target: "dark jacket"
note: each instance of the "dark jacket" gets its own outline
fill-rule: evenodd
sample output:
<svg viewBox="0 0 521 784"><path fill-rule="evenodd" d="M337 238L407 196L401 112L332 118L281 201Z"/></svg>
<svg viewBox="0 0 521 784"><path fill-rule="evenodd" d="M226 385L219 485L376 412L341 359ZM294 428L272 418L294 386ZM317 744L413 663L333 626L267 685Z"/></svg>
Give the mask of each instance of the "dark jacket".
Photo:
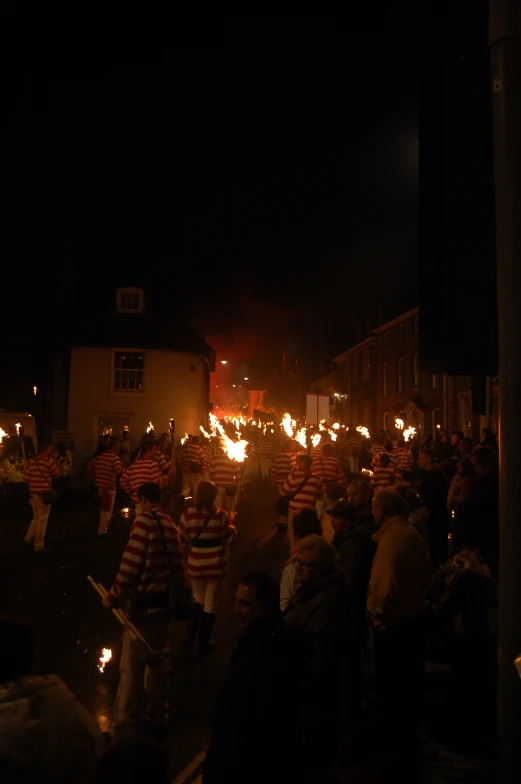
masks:
<svg viewBox="0 0 521 784"><path fill-rule="evenodd" d="M294 635L272 636L273 632L280 622L280 617L257 619L243 636L239 638L226 679L217 698L210 742L204 766L203 784L268 781L274 769L291 771L296 747L301 747L298 721L293 714L298 696L298 673L301 657L308 658L309 654Z"/></svg>
<svg viewBox="0 0 521 784"><path fill-rule="evenodd" d="M333 545L337 553L338 561L343 573L350 600L354 604L352 609L357 631L359 635L361 645L365 637L366 603L367 593L373 560L376 549L376 545L368 528L357 526L349 530L345 530L335 533L333 540Z"/></svg>

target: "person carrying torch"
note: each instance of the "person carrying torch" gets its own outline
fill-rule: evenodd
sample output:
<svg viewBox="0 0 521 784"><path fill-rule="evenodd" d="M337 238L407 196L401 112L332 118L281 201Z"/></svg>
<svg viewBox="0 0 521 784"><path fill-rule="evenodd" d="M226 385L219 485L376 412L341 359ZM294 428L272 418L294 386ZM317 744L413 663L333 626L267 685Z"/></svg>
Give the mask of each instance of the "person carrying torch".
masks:
<svg viewBox="0 0 521 784"><path fill-rule="evenodd" d="M166 730L165 705L168 687L168 667L164 665L170 651L170 617L168 611L168 593L172 567L177 581L186 584L179 537L173 521L160 505L161 491L157 484L146 482L137 491L141 511L136 517L132 526L128 543L122 556L120 568L113 585L101 603L110 610L120 607L126 608L126 614L132 619L156 656L146 656L128 628L124 630L120 664L120 679L114 707L114 731L117 736L128 730L143 730L160 740Z"/></svg>

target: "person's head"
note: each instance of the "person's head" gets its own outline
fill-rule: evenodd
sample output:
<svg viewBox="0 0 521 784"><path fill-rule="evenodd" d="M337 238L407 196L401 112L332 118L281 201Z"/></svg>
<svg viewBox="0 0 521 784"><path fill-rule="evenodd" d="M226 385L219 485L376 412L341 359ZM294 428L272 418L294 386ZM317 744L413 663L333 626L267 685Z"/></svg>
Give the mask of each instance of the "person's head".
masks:
<svg viewBox="0 0 521 784"><path fill-rule="evenodd" d="M0 621L0 638L2 642L0 649L0 683L5 683L29 674L35 655L35 646L34 635L30 627L20 621L8 616L1 616Z"/></svg>
<svg viewBox="0 0 521 784"><path fill-rule="evenodd" d="M373 515L377 527L379 527L387 520L393 517L400 516L407 516L408 512L406 504L400 494L395 490L391 488L385 488L376 492L372 504Z"/></svg>
<svg viewBox="0 0 521 784"><path fill-rule="evenodd" d="M337 504L330 512L332 520L331 521L332 526L335 533L350 529L356 524L357 518L355 509L351 504L342 502Z"/></svg>
<svg viewBox="0 0 521 784"><path fill-rule="evenodd" d="M109 445L112 437L111 433L108 433L103 436L103 443L107 446Z"/></svg>
<svg viewBox="0 0 521 784"><path fill-rule="evenodd" d="M464 435L462 431L458 430L454 430L451 434L451 445L458 445L461 440L463 439Z"/></svg>
<svg viewBox="0 0 521 784"><path fill-rule="evenodd" d="M381 455L379 459L379 463L381 466L386 468L390 465L391 459L390 453L386 451L381 454Z"/></svg>
<svg viewBox="0 0 521 784"><path fill-rule="evenodd" d="M122 440L125 441L125 442L130 440L130 431L128 430L124 430L122 436Z"/></svg>
<svg viewBox="0 0 521 784"><path fill-rule="evenodd" d="M400 447L404 447L406 443L405 439L403 435L400 435L397 440L397 446Z"/></svg>
<svg viewBox="0 0 521 784"><path fill-rule="evenodd" d="M433 456L431 450L427 449L423 449L419 452L418 459L418 464L421 469L428 469L431 467Z"/></svg>
<svg viewBox="0 0 521 784"><path fill-rule="evenodd" d="M119 450L121 442L119 441L121 440L116 437L112 437L111 441L110 442L110 448L117 452Z"/></svg>
<svg viewBox="0 0 521 784"><path fill-rule="evenodd" d="M147 440L142 443L140 451L141 451L141 457L147 456L148 457L152 457L154 449L153 442Z"/></svg>
<svg viewBox="0 0 521 784"><path fill-rule="evenodd" d="M386 441L384 448L385 452L392 454L394 450L394 447L392 441Z"/></svg>
<svg viewBox="0 0 521 784"><path fill-rule="evenodd" d="M297 467L301 470L306 472L310 470L312 462L312 457L305 453L298 455L297 460Z"/></svg>
<svg viewBox="0 0 521 784"><path fill-rule="evenodd" d="M470 459L477 475L481 478L493 471L497 470L498 466L498 459L496 454L489 446L478 446L471 454Z"/></svg>
<svg viewBox="0 0 521 784"><path fill-rule="evenodd" d="M370 511L371 506L372 490L368 483L361 480L350 482L347 492L347 502L352 505L358 514Z"/></svg>
<svg viewBox="0 0 521 784"><path fill-rule="evenodd" d="M217 495L217 487L214 482L205 480L200 482L197 489L196 500L196 506L202 509L210 510L213 506Z"/></svg>
<svg viewBox="0 0 521 784"><path fill-rule="evenodd" d="M234 612L243 628L249 628L254 621L260 617L277 617L280 613L280 587L278 582L274 580L266 573L256 570L240 580L236 591Z"/></svg>
<svg viewBox="0 0 521 784"><path fill-rule="evenodd" d="M396 491L403 499L406 503L410 512L424 507L424 502L408 483L403 481L395 484L392 489Z"/></svg>
<svg viewBox="0 0 521 784"><path fill-rule="evenodd" d="M474 473L474 469L470 458L468 455L464 455L459 459L458 464L457 473L461 476L468 477L472 477Z"/></svg>
<svg viewBox="0 0 521 784"><path fill-rule="evenodd" d="M301 540L297 543L295 555L296 577L301 584L318 580L336 571L335 554L334 548L326 542L322 536L314 535L310 535Z"/></svg>
<svg viewBox="0 0 521 784"><path fill-rule="evenodd" d="M286 451L288 451L293 453L297 451L299 445L296 441L292 439L287 439L285 447Z"/></svg>
<svg viewBox="0 0 521 784"><path fill-rule="evenodd" d="M330 442L326 442L323 447L322 450L322 454L325 456L332 456L334 452L334 448L332 444Z"/></svg>
<svg viewBox="0 0 521 784"><path fill-rule="evenodd" d="M441 443L447 443L447 434L445 430L444 429L440 429L439 432L439 439Z"/></svg>
<svg viewBox="0 0 521 784"><path fill-rule="evenodd" d="M168 784L170 780L168 773L168 755L160 745L151 740L132 734L127 737L123 737L111 745L96 764L93 779L93 784L113 784L118 781L124 781L128 784L141 784L145 781L149 784Z"/></svg>
<svg viewBox="0 0 521 784"><path fill-rule="evenodd" d="M150 482L146 482L138 488L137 493L139 503L146 507L159 504L161 500L161 490L157 484Z"/></svg>
<svg viewBox="0 0 521 784"><path fill-rule="evenodd" d="M491 435L491 431L490 429L485 427L485 428L482 429L482 435L484 439Z"/></svg>
<svg viewBox="0 0 521 784"><path fill-rule="evenodd" d="M152 440L152 444L154 451L160 451L161 443L159 438L155 438Z"/></svg>
<svg viewBox="0 0 521 784"><path fill-rule="evenodd" d="M304 509L295 515L293 522L293 529L295 538L297 541L302 539L311 534L322 535L322 528L317 514L314 509Z"/></svg>
<svg viewBox="0 0 521 784"><path fill-rule="evenodd" d="M472 451L472 439L469 437L463 437L458 444L458 451L460 455L469 455Z"/></svg>
<svg viewBox="0 0 521 784"><path fill-rule="evenodd" d="M39 450L40 454L45 455L50 455L53 451L54 453L55 449L53 443L49 441L44 441L39 443Z"/></svg>
<svg viewBox="0 0 521 784"><path fill-rule="evenodd" d="M191 439L191 443L194 445L200 445L200 440L199 436L195 435L193 435Z"/></svg>

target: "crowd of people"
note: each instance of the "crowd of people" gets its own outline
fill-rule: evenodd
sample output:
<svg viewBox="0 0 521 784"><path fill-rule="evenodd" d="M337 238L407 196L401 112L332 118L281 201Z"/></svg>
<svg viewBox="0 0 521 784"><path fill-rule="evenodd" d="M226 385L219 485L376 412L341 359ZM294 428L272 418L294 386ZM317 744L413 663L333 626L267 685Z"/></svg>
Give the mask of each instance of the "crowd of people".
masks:
<svg viewBox="0 0 521 784"><path fill-rule="evenodd" d="M364 760L368 726L377 743L370 750L382 766L405 782L417 780L417 729L421 718L422 684L429 578L446 557L470 549L493 565L497 553L498 473L496 445L488 432L476 447L459 433L405 442L401 434L379 433L369 441L348 431L336 439L324 436L319 447L304 449L293 438L281 441L279 435L251 439L245 463L234 462L216 440L189 437L174 451L171 437L147 434L135 449L129 434L107 438L88 465L101 502L98 535L107 535L118 488L129 494L135 515L118 571L103 604L108 610L122 609L144 638L136 638L131 626L124 632L111 748L107 750L95 725L57 676L31 677L31 635L18 623L5 618L2 625L11 642L0 656L4 725L17 713L0 752L0 763L11 781L28 780L36 771L51 765L54 781L115 781L124 769L129 782L141 763L130 770L128 754L154 759L158 781L165 781L164 760L149 740L160 741L166 737L171 624L180 587L190 588L192 599L183 646L203 657L211 656L218 595L228 571L228 549L238 532L237 504L249 483L258 483L273 500L275 524L287 547L287 561L278 581L259 571L243 576L236 589L235 613L243 630L217 701L203 775L204 783L268 780L333 781L345 754L350 766ZM50 511L53 480L61 475L50 444L24 467L34 514L24 540L37 551L44 548L45 525ZM56 760L52 745L43 743L45 733L62 732L40 696L54 694L67 705L70 759ZM39 737L31 755L24 757L25 742L18 734L26 721ZM39 704L40 714L16 712L32 701ZM179 502L180 516L172 514L174 500ZM130 752L129 737L138 739Z"/></svg>

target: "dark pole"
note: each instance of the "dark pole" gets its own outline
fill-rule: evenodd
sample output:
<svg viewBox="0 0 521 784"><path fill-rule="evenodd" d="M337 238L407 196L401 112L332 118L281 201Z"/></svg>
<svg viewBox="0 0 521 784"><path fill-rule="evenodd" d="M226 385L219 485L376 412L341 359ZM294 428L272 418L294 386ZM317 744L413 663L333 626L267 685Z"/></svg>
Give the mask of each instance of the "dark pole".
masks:
<svg viewBox="0 0 521 784"><path fill-rule="evenodd" d="M521 315L519 307L521 284L521 85L520 0L490 0L490 28L489 32L494 149L495 199L498 300L500 407L500 522L498 696L498 731L497 780L504 784L521 782L521 683L513 661L521 651L521 496L518 485L521 472L521 419L519 415L519 402L521 395Z"/></svg>

